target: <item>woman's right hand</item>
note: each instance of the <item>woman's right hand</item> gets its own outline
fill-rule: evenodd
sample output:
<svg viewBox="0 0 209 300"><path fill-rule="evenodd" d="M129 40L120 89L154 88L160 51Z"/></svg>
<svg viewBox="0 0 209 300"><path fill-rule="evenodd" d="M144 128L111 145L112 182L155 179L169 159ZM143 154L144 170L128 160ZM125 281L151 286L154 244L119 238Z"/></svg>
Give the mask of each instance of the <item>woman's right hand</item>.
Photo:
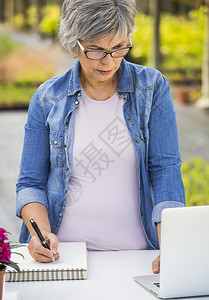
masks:
<svg viewBox="0 0 209 300"><path fill-rule="evenodd" d="M49 245L51 250L44 248L37 235L34 235L31 239L28 245L28 248L29 252L34 259L39 262L51 262L51 257L54 256L55 260L58 260L59 258L59 254L57 251L59 242L57 237L55 234L47 232L42 232L42 233L44 237L47 241Z"/></svg>

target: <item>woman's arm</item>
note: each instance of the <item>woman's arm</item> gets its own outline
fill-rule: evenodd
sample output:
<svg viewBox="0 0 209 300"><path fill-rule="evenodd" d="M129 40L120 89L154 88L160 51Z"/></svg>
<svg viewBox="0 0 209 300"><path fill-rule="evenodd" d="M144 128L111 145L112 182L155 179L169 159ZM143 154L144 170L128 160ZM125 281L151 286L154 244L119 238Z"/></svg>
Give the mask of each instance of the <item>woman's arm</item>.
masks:
<svg viewBox="0 0 209 300"><path fill-rule="evenodd" d="M48 201L46 192L47 190L47 185L49 169L50 152L49 137L49 129L45 126L46 118L43 112L39 98L39 89L37 89L30 103L28 113L28 117L27 121L25 125L25 135L19 174L18 179L16 191L17 193L17 209L16 213L18 217L21 217L21 212L23 207L28 204L36 202L42 204L48 209Z"/></svg>
<svg viewBox="0 0 209 300"><path fill-rule="evenodd" d="M25 133L24 144L17 186L17 216L21 217L25 223L31 235L31 237L28 248L30 253L35 260L42 262L48 262L53 255L57 260L59 256L57 252L58 244L58 240L56 236L52 234L48 216L49 205L47 195L47 185L49 169L49 130L46 124L46 116L41 105L39 97L40 93L40 89L37 89L30 103L27 122L25 126ZM51 251L43 247L38 237L35 233L29 221L32 217L37 223L45 238L49 242ZM28 237L25 236L21 239L28 240Z"/></svg>
<svg viewBox="0 0 209 300"><path fill-rule="evenodd" d="M39 203L29 203L23 207L21 211L21 215L31 235L31 239L28 246L29 251L32 256L36 261L43 262L51 262L50 257L54 256L54 257L56 261L59 257L59 253L57 252L58 244L58 240L57 236L52 233L51 234L50 222L49 224L48 214L47 210L45 206ZM30 223L30 222L31 217L35 220L39 227L44 237L49 243L51 251L43 247L37 235L33 229Z"/></svg>
<svg viewBox="0 0 209 300"><path fill-rule="evenodd" d="M149 122L149 138L148 161L148 170L153 191L154 209L153 207L152 222L155 227L157 223L161 222L161 214L163 209L173 207L180 207L185 206L185 201L184 188L181 175L181 155L179 150L177 126L175 115L175 111L172 98L170 92L169 84L166 78L162 77L161 81L158 84L154 93L151 112Z"/></svg>
<svg viewBox="0 0 209 300"><path fill-rule="evenodd" d="M152 270L154 274L156 274L160 272L160 255L153 261L152 266ZM161 223L158 223L157 225L158 235L159 243L159 247L161 244Z"/></svg>
<svg viewBox="0 0 209 300"><path fill-rule="evenodd" d="M155 89L149 123L150 138L149 139L149 159L148 157L150 179L152 184L154 201L153 215L152 220L153 226L157 226L159 241L159 245L160 247L161 219L161 214L163 209L171 207L180 207L185 205L185 198L183 182L182 181L180 168L181 166L181 160L178 142L177 123L176 125L175 111L172 98L170 92L170 87L166 78L162 77L161 81L158 84ZM159 273L160 269L160 256L152 264L153 273Z"/></svg>

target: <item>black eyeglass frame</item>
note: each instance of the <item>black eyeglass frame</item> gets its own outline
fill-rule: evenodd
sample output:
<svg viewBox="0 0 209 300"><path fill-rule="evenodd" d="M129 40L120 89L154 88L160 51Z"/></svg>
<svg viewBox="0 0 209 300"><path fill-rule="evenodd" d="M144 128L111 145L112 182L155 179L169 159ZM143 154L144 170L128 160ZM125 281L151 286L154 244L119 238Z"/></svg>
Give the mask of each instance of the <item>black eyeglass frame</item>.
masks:
<svg viewBox="0 0 209 300"><path fill-rule="evenodd" d="M85 50L84 48L78 40L77 42L78 44L81 49L87 58L87 59L94 60L99 60L105 58L109 53L112 58L116 58L125 57L129 53L132 48L132 45L130 45L126 47L120 48L112 51L98 50ZM87 56L89 52L99 52L104 53L104 56L100 58L90 58ZM123 56L120 56L116 57L112 56L112 53L122 50L124 50L125 49L129 49L127 53Z"/></svg>

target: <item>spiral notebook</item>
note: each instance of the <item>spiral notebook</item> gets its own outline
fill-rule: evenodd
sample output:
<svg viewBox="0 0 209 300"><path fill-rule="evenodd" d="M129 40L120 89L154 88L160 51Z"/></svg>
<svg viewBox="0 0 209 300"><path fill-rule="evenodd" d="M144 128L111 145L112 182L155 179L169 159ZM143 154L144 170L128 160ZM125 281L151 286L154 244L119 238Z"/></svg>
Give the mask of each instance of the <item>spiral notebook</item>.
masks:
<svg viewBox="0 0 209 300"><path fill-rule="evenodd" d="M86 244L83 242L68 242L64 243L60 243L59 246L58 251L60 255L60 259L55 262L45 263L40 263L35 261L30 255L28 251L27 247L22 247L17 249L16 251L24 255L24 260L21 256L13 254L11 260L18 263L21 271L20 273L9 267L7 269L5 275L5 281L8 282L27 281L31 281L68 280L87 279L87 253Z"/></svg>

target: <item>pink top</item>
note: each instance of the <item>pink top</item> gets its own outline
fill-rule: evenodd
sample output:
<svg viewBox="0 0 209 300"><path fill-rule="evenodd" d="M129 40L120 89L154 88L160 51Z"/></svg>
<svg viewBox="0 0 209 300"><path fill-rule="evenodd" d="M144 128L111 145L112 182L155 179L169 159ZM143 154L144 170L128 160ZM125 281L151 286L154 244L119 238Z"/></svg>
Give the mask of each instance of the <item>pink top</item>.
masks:
<svg viewBox="0 0 209 300"><path fill-rule="evenodd" d="M82 97L80 105L75 112L74 143L73 150L72 173L70 178L65 211L63 219L58 235L60 241L85 241L89 250L114 250L137 249L147 249L147 244L141 222L139 210L139 184L137 176L137 166L135 149L125 122L123 114L123 109L124 99L119 97L117 93L109 99L105 101L96 101L89 98L82 89Z"/></svg>

